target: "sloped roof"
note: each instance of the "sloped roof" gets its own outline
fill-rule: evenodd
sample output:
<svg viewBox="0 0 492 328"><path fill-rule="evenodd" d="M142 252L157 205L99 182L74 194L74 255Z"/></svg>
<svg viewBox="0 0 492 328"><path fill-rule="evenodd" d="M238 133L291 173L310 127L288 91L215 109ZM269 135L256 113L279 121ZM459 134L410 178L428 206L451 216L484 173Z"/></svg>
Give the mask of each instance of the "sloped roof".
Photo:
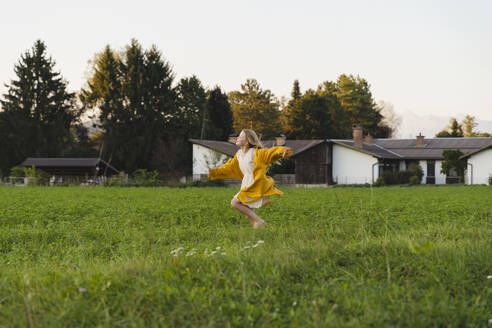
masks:
<svg viewBox="0 0 492 328"><path fill-rule="evenodd" d="M353 140L335 139L331 139L331 142L348 148L374 156L378 158L397 159L401 159L402 157L401 155L385 149L377 144L371 144L363 143L362 148L355 146Z"/></svg>
<svg viewBox="0 0 492 328"><path fill-rule="evenodd" d="M190 142L212 149L233 157L239 148L235 144L225 141L205 140L193 139L189 139ZM286 140L285 146L292 148L293 152L293 157L305 151L326 141L327 140L321 139L316 139L314 140ZM276 140L263 140L262 145L266 148L270 148L276 146Z"/></svg>
<svg viewBox="0 0 492 328"><path fill-rule="evenodd" d="M293 149L293 156L297 155L315 146L324 142L330 142L361 152L368 154L377 158L386 159L443 159L442 152L445 150L451 150L458 149L465 154L471 154L492 146L492 137L484 137L480 138L425 138L423 147L417 147L416 139L382 139L374 138L372 144L363 143L362 148L356 147L352 139L335 139L295 140L286 140L285 146L289 147ZM232 157L237 152L238 148L235 144L225 141L204 140L190 139L190 142L204 146L219 151ZM274 140L261 141L266 148L272 147L276 144Z"/></svg>
<svg viewBox="0 0 492 328"><path fill-rule="evenodd" d="M115 168L103 160L99 158L33 158L29 157L19 165L26 167L30 167L33 166L41 168L44 167L94 167L100 163L105 165L113 170L118 173L119 171Z"/></svg>
<svg viewBox="0 0 492 328"><path fill-rule="evenodd" d="M416 139L373 139L374 143L386 149L396 153L407 159L443 159L442 152L445 150L451 150L458 149L465 154L476 151L487 146L492 145L492 138L487 137L485 138L425 138L424 143L422 147L417 147L416 143Z"/></svg>
<svg viewBox="0 0 492 328"><path fill-rule="evenodd" d="M462 158L466 158L470 156L480 152L484 150L492 148L492 143L479 149L466 154L460 157Z"/></svg>

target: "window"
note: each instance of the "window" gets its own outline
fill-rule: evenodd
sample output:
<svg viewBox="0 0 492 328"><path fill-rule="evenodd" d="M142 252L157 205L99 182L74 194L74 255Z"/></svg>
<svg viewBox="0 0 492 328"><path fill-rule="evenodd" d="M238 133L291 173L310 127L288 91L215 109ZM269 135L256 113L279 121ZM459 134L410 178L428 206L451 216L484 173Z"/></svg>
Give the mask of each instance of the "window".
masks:
<svg viewBox="0 0 492 328"><path fill-rule="evenodd" d="M426 184L435 184L435 161L427 161L427 171Z"/></svg>
<svg viewBox="0 0 492 328"><path fill-rule="evenodd" d="M435 161L427 161L427 176L431 177L435 177Z"/></svg>

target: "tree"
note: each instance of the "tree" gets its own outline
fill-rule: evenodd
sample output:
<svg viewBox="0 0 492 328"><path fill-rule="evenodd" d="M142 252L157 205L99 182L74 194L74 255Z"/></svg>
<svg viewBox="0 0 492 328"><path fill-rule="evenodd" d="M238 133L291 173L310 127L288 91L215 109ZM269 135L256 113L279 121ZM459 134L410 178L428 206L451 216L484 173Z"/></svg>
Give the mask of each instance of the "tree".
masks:
<svg viewBox="0 0 492 328"><path fill-rule="evenodd" d="M464 154L460 150L456 149L457 150L444 150L443 155L444 159L441 165L441 173L448 175L453 171L456 172L460 183L462 181L466 167L466 161L460 158Z"/></svg>
<svg viewBox="0 0 492 328"><path fill-rule="evenodd" d="M9 149L8 161L1 165L10 166L17 164L28 156L49 157L61 156L69 148L71 135L70 128L73 122L80 116L81 112L76 107L74 102L75 94L67 91L67 82L62 78L61 73L55 71L55 61L47 55L45 43L38 39L31 50L24 53L14 68L17 78L7 85L8 90L0 102L3 111L1 119L5 128L4 132L5 138L0 141Z"/></svg>
<svg viewBox="0 0 492 328"><path fill-rule="evenodd" d="M349 116L352 125L357 125L362 126L363 130L375 137L389 137L391 130L388 126L384 125L383 118L374 100L370 91L370 86L366 80L358 76L356 77L343 74L339 76L336 84L329 82L324 82L325 88L333 89L340 103Z"/></svg>
<svg viewBox="0 0 492 328"><path fill-rule="evenodd" d="M438 133L437 132L436 137L463 137L463 131L461 126L457 121L455 118L451 118L450 121L449 126Z"/></svg>
<svg viewBox="0 0 492 328"><path fill-rule="evenodd" d="M336 138L342 138L349 137L351 133L351 124L348 116L341 106L336 96L320 86L319 91L309 90L301 97L295 101L290 103L286 120L289 129L285 131L286 135L290 138L297 139L313 139Z"/></svg>
<svg viewBox="0 0 492 328"><path fill-rule="evenodd" d="M194 75L189 78L182 78L176 88L177 100L177 111L176 116L177 130L180 130L179 134L184 136L187 138L201 138L204 132L205 124L209 118L206 111L207 97L206 92L200 80Z"/></svg>
<svg viewBox="0 0 492 328"><path fill-rule="evenodd" d="M399 128L401 124L401 117L394 111L394 107L391 103L383 101L378 102L378 109L380 113L383 117L382 122L381 120L382 125L387 126L391 131L388 137L392 138L396 137Z"/></svg>
<svg viewBox="0 0 492 328"><path fill-rule="evenodd" d="M156 148L167 132L172 135L170 128L174 125L176 96L172 86L174 75L170 66L163 58L159 50L154 46L145 52L136 40L132 40L123 53L115 54L108 45L100 56L96 56L95 65L92 76L88 80L87 87L82 92L81 98L86 107L99 107L99 120L104 133L102 139L104 157L118 168L130 173L140 168L145 169L152 169L152 159Z"/></svg>
<svg viewBox="0 0 492 328"><path fill-rule="evenodd" d="M242 129L254 129L264 139L272 138L278 134L281 130L280 119L279 102L270 90L262 90L257 80L253 79L248 79L245 83L241 85L241 91L236 91L230 92L228 96L231 104L231 109L233 113L234 122L233 127L238 134Z"/></svg>
<svg viewBox="0 0 492 328"><path fill-rule="evenodd" d="M291 101L295 101L301 98L302 94L300 89L300 85L298 79L294 80L293 87L291 94Z"/></svg>
<svg viewBox="0 0 492 328"><path fill-rule="evenodd" d="M220 140L226 140L229 135L233 133L233 116L227 95L223 92L217 85L214 89L208 92L207 101L208 120L206 125L208 129L204 136L206 138Z"/></svg>
<svg viewBox="0 0 492 328"><path fill-rule="evenodd" d="M476 119L474 116L466 115L461 125L463 129L464 138L465 137L474 137L478 135L476 134L474 130L475 128L478 124L476 123Z"/></svg>
<svg viewBox="0 0 492 328"><path fill-rule="evenodd" d="M99 126L104 132L100 137L102 156L111 163L113 157L121 142L119 139L120 130L124 129L124 125L128 119L124 106L124 101L122 91L122 83L121 60L112 50L108 45L101 54L97 54L95 57L92 75L87 82L87 86L81 90L80 98L85 108L98 108L98 114ZM115 165L119 166L120 162Z"/></svg>
<svg viewBox="0 0 492 328"><path fill-rule="evenodd" d="M291 99L287 102L286 98L282 97L281 102L282 109L280 117L280 120L283 132L287 137L292 138L294 137L294 133L292 123L294 113L293 113L296 103L302 96L299 80L294 80L294 81L291 93Z"/></svg>

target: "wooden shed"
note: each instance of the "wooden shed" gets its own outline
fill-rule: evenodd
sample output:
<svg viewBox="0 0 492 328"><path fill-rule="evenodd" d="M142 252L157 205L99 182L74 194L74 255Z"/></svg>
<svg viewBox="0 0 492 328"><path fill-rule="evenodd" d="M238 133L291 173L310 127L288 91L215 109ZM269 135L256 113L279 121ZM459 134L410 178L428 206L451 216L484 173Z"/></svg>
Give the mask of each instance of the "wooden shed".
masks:
<svg viewBox="0 0 492 328"><path fill-rule="evenodd" d="M25 167L33 167L38 168L57 178L61 178L62 180L68 177L75 177L87 179L93 179L98 177L115 175L119 173L118 170L100 158L28 158L19 165Z"/></svg>

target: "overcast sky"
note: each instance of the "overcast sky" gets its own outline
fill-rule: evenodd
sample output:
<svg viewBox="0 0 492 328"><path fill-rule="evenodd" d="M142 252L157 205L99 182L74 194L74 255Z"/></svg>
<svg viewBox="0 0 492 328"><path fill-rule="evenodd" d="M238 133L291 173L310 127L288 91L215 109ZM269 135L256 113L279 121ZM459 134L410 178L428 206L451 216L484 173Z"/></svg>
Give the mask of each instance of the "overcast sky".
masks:
<svg viewBox="0 0 492 328"><path fill-rule="evenodd" d="M7 91L3 84L14 78L13 68L23 52L31 48L37 38L45 41L50 55L56 60L56 67L69 82L69 89L78 91L84 82L89 60L107 44L118 51L136 37L146 49L155 43L173 67L178 79L195 73L207 88L218 84L226 91L237 90L247 78L256 78L262 87L271 90L278 97L290 95L293 79L299 79L302 90L315 87L324 80L334 81L341 73L359 75L367 79L376 101L382 100L392 103L397 112L410 111L419 115L448 115L471 114L482 120L492 120L492 1L455 0L369 1L260 0L238 1L232 0L185 1L126 1L55 1L6 1L2 3L0 22L1 40L0 63L0 93Z"/></svg>

